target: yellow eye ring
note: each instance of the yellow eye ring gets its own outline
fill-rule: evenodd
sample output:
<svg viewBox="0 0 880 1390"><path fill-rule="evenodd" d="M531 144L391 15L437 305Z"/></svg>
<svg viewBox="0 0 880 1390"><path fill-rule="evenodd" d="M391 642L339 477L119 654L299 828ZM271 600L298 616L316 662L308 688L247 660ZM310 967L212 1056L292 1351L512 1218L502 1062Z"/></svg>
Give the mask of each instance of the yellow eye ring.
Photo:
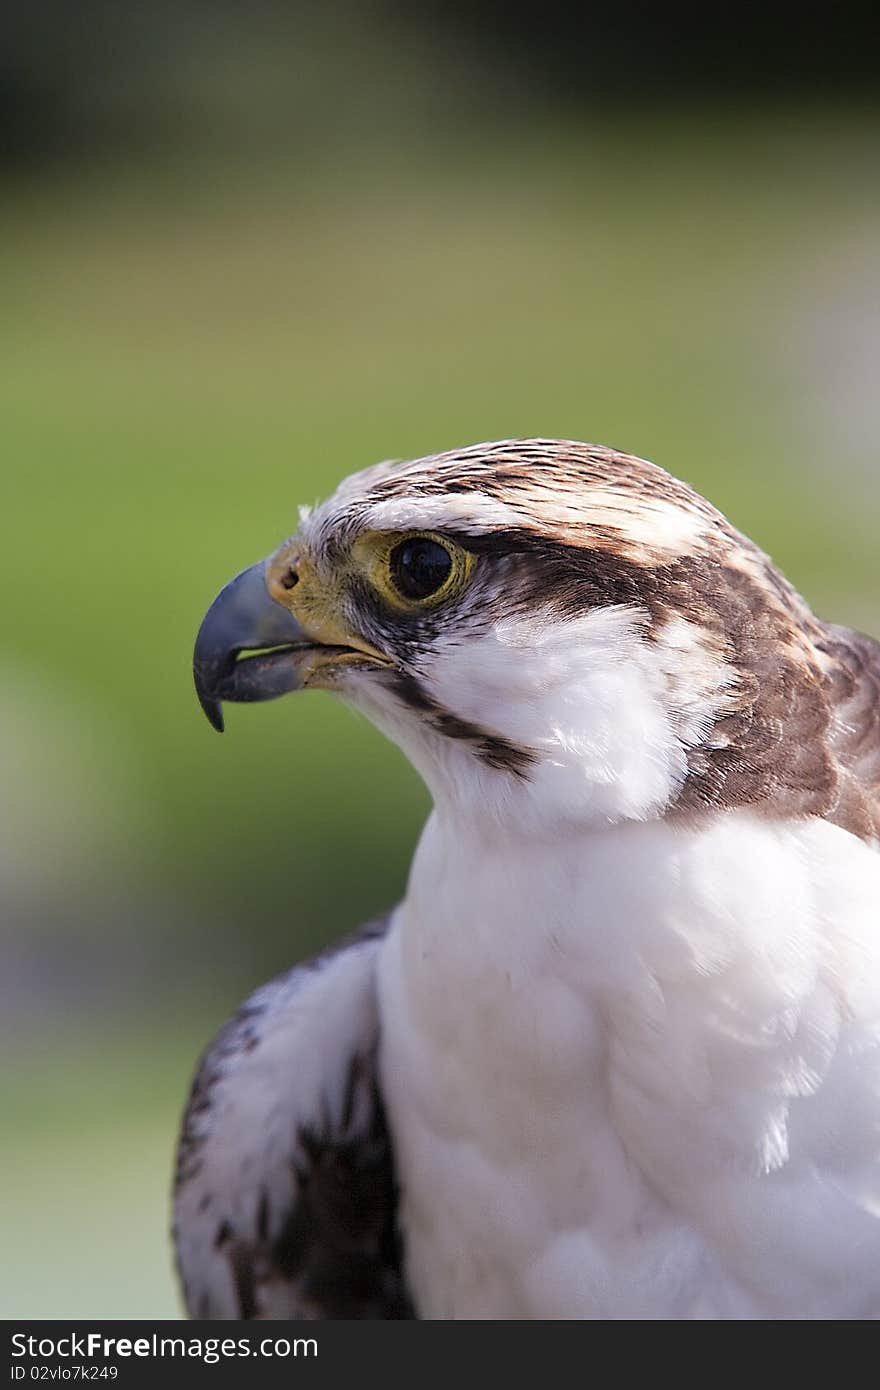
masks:
<svg viewBox="0 0 880 1390"><path fill-rule="evenodd" d="M361 538L358 548L368 545L372 553L368 567L369 577L387 603L406 611L419 611L443 603L462 590L472 572L476 558L448 537L432 532L402 532Z"/></svg>

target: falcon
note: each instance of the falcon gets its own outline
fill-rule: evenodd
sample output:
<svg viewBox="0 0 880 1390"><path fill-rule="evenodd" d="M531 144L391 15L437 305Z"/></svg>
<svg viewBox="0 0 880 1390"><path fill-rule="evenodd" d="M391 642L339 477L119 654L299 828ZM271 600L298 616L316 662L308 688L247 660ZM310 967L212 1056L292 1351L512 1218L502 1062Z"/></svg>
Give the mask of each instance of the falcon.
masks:
<svg viewBox="0 0 880 1390"><path fill-rule="evenodd" d="M877 1318L880 1305L880 645L817 619L771 561L703 498L655 465L604 447L541 439L485 444L353 474L324 505L301 512L297 534L222 590L204 618L194 653L195 686L210 723L223 730L222 702L254 702L313 687L334 692L363 712L404 750L434 798L401 904L385 919L255 992L207 1050L194 1082L180 1142L175 1200L176 1250L188 1309L196 1318L745 1319Z"/></svg>

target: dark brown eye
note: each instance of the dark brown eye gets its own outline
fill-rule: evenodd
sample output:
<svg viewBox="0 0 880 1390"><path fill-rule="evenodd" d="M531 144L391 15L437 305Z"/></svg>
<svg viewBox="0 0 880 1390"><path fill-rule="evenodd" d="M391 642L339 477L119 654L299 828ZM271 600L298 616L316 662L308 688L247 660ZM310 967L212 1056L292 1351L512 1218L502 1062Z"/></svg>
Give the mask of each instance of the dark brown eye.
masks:
<svg viewBox="0 0 880 1390"><path fill-rule="evenodd" d="M453 571L453 559L448 549L439 542L429 537L415 537L403 541L395 547L390 556L390 570L392 582L400 594L408 599L417 601L435 595L448 581Z"/></svg>

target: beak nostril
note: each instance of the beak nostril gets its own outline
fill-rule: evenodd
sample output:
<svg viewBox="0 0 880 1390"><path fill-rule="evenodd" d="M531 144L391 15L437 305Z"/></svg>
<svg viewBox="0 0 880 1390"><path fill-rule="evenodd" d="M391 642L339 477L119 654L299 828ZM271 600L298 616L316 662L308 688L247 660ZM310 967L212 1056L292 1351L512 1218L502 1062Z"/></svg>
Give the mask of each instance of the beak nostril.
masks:
<svg viewBox="0 0 880 1390"><path fill-rule="evenodd" d="M299 576L295 568L291 565L282 576L280 582L282 587L286 590L292 590L299 582Z"/></svg>

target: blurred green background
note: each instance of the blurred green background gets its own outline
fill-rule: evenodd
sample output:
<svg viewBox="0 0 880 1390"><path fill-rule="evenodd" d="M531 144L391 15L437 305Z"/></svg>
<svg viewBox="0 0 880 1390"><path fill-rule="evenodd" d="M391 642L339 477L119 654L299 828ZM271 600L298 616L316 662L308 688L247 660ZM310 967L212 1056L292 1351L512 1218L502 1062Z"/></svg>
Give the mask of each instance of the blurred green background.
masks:
<svg viewBox="0 0 880 1390"><path fill-rule="evenodd" d="M238 1000L260 981L399 898L428 799L399 753L327 695L229 711L222 741L202 718L190 684L192 638L216 589L294 529L297 511L360 466L493 438L540 434L605 442L651 458L692 482L774 555L823 615L880 632L877 345L880 340L878 134L858 33L784 63L782 44L736 35L669 30L549 7L543 18L490 5L409 8L393 5L66 5L10 6L0 67L0 348L2 639L0 650L2 1125L0 1312L7 1317L176 1316L168 1235L168 1191L177 1121L197 1053Z"/></svg>

